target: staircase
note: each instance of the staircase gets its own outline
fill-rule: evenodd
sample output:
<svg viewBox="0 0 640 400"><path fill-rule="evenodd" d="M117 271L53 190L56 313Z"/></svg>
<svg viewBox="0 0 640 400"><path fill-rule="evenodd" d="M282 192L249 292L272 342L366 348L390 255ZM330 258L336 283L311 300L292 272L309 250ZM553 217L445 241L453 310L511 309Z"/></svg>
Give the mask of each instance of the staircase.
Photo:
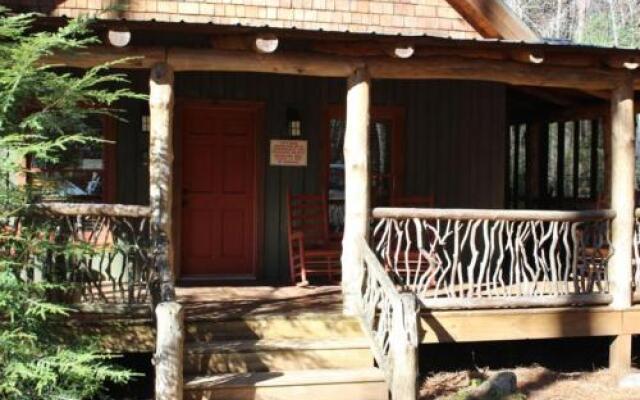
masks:
<svg viewBox="0 0 640 400"><path fill-rule="evenodd" d="M210 321L188 321L184 353L185 400L223 399L228 400L272 400L285 399L324 400L388 400L388 389L381 371L375 368L368 342L355 318L346 317L337 311L317 311L305 313L254 315L239 314L235 317L227 316L224 320Z"/></svg>

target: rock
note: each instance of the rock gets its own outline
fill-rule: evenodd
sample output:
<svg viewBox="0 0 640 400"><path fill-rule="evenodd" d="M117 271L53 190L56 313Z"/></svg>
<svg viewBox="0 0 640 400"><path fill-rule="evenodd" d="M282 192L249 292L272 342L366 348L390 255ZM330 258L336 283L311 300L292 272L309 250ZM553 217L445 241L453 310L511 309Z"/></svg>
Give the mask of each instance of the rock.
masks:
<svg viewBox="0 0 640 400"><path fill-rule="evenodd" d="M512 371L500 371L493 375L487 380L477 387L468 390L463 397L464 400L491 400L500 399L516 392L517 388L517 377Z"/></svg>

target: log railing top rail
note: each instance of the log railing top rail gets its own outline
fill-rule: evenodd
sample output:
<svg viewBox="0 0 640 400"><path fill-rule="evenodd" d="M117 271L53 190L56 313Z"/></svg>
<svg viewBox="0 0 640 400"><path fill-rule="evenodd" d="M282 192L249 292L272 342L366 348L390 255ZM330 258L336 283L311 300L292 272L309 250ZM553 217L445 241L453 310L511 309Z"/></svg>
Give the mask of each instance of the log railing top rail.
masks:
<svg viewBox="0 0 640 400"><path fill-rule="evenodd" d="M129 217L133 218L148 217L151 215L151 209L147 206L116 204L82 203L73 203L52 202L48 203L41 203L33 204L32 207L45 211L48 211L56 214L68 216L78 215L91 216L100 216Z"/></svg>
<svg viewBox="0 0 640 400"><path fill-rule="evenodd" d="M547 222L558 221L570 222L608 220L615 218L616 214L614 210L561 211L531 210L510 210L488 209L439 209L435 208L431 209L413 208L388 208L375 208L372 213L374 218L409 218L432 219L473 220L506 221L543 221Z"/></svg>

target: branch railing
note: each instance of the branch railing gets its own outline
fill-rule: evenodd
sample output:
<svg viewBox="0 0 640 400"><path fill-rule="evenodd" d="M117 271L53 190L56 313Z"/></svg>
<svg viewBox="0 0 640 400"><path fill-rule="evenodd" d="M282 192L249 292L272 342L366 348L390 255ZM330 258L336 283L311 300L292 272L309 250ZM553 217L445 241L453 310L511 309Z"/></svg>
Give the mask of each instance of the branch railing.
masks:
<svg viewBox="0 0 640 400"><path fill-rule="evenodd" d="M415 400L417 392L416 382L418 367L417 349L418 345L418 320L417 301L414 293L408 292L400 292L397 287L387 274L382 265L367 243L363 240L362 245L364 253L364 260L360 278L359 308L358 312L361 323L370 340L372 352L378 365L385 374L386 379L391 389L391 399L396 400Z"/></svg>
<svg viewBox="0 0 640 400"><path fill-rule="evenodd" d="M572 211L378 208L372 211L376 223L372 237L373 247L393 281L416 294L424 307L432 309L561 306L611 303L607 267L612 251L610 236L610 224L615 215L613 210Z"/></svg>
<svg viewBox="0 0 640 400"><path fill-rule="evenodd" d="M11 251L17 266L25 266L19 274L25 279L38 279L48 282L65 284L69 289L57 294L63 301L71 303L83 303L138 304L151 302L155 296L158 277L154 267L153 253L149 233L150 208L143 206L103 204L43 203L27 207L24 211L4 220L2 251Z"/></svg>

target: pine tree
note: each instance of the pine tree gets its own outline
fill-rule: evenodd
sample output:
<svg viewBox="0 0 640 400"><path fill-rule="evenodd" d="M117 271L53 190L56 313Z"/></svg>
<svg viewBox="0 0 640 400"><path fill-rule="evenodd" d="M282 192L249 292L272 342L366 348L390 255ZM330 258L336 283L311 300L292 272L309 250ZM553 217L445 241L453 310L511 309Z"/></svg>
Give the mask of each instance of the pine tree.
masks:
<svg viewBox="0 0 640 400"><path fill-rule="evenodd" d="M52 241L47 219L30 218L32 223L15 231L15 220L30 217L30 209L27 205L39 199L49 187L33 187L18 183L14 177L28 174L32 181L35 173L25 170L24 161L27 157L53 165L60 162L74 146L91 146L100 141L90 122L91 117L118 114L112 109L121 98L142 98L126 88L126 76L109 71L113 64L102 65L83 72L69 72L45 63L46 58L54 53L78 51L98 41L89 28L91 21L86 18L75 19L53 32L38 32L32 27L37 17L33 14L10 14L7 9L0 8L0 178L0 304L0 399L84 399L102 396L105 382L123 383L131 378L132 373L112 366L112 356L101 354L93 338L84 336L79 329L71 330L64 327L71 310L64 305L53 302L51 294L69 291L68 283L33 278L44 275L34 256L49 251L64 252L87 251Z"/></svg>

